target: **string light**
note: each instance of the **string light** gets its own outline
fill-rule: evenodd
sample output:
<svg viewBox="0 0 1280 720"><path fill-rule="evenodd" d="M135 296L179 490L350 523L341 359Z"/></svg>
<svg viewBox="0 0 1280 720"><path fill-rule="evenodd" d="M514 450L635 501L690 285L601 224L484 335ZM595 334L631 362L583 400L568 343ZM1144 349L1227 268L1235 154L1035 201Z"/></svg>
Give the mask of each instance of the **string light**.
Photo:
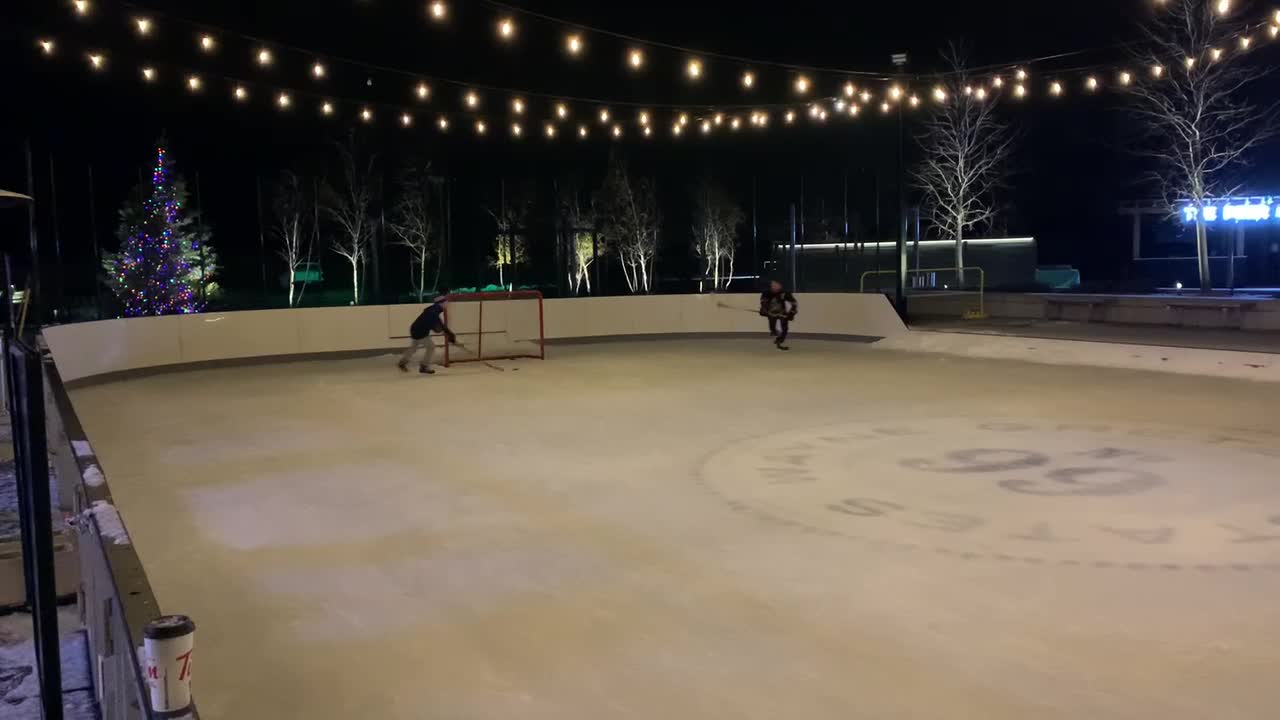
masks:
<svg viewBox="0 0 1280 720"><path fill-rule="evenodd" d="M428 99L430 95L430 87L425 83L419 83L415 90L418 99L424 101Z"/></svg>
<svg viewBox="0 0 1280 720"><path fill-rule="evenodd" d="M429 4L428 8L430 16L437 21L443 21L447 16L448 11L447 6L443 0L435 0Z"/></svg>
<svg viewBox="0 0 1280 720"><path fill-rule="evenodd" d="M743 73L741 82L744 88L749 89L753 88L755 81L754 73L747 71Z"/></svg>
<svg viewBox="0 0 1280 720"><path fill-rule="evenodd" d="M820 112L820 108L815 104L810 106L809 107L809 114L811 118L816 118Z"/></svg>
<svg viewBox="0 0 1280 720"><path fill-rule="evenodd" d="M578 136L581 138L586 138L588 135L588 128L584 125L580 125L578 129Z"/></svg>
<svg viewBox="0 0 1280 720"><path fill-rule="evenodd" d="M703 69L701 61L697 59L689 59L686 66L686 71L689 78L696 80L701 78Z"/></svg>
<svg viewBox="0 0 1280 720"><path fill-rule="evenodd" d="M818 119L821 122L825 122L828 118L828 112L824 109L819 112Z"/></svg>
<svg viewBox="0 0 1280 720"><path fill-rule="evenodd" d="M689 122L689 117L687 113L681 113L678 118L678 124L685 127Z"/></svg>
<svg viewBox="0 0 1280 720"><path fill-rule="evenodd" d="M146 36L150 34L153 24L149 18L145 17L139 17L134 20L137 31L140 36Z"/></svg>
<svg viewBox="0 0 1280 720"><path fill-rule="evenodd" d="M200 48L203 52L210 53L216 50L217 46L217 42L214 36L206 34L199 37L199 44Z"/></svg>
<svg viewBox="0 0 1280 720"><path fill-rule="evenodd" d="M412 125L413 119L411 115L407 113L402 114L400 119L402 127L408 128Z"/></svg>
<svg viewBox="0 0 1280 720"><path fill-rule="evenodd" d="M559 103L556 107L556 112L557 116L561 119L567 118L569 113L568 108L565 104Z"/></svg>
<svg viewBox="0 0 1280 720"><path fill-rule="evenodd" d="M1119 76L1119 81L1122 86L1127 86L1131 84L1132 80L1132 74L1127 71L1122 71Z"/></svg>
<svg viewBox="0 0 1280 720"><path fill-rule="evenodd" d="M1027 80L1028 76L1027 72L1023 69L1018 69L1015 73L1015 78L1020 82Z"/></svg>
<svg viewBox="0 0 1280 720"><path fill-rule="evenodd" d="M498 25L498 32L500 37L504 40L509 40L514 36L516 28L514 21L510 18L503 18Z"/></svg>
<svg viewBox="0 0 1280 720"><path fill-rule="evenodd" d="M872 99L872 92L865 90L863 90L860 95L860 98L863 103L869 103Z"/></svg>
<svg viewBox="0 0 1280 720"><path fill-rule="evenodd" d="M793 124L795 120L795 112L789 109L784 116L784 120L786 124Z"/></svg>
<svg viewBox="0 0 1280 720"><path fill-rule="evenodd" d="M649 113L646 111L641 111L638 116L639 123L643 126L647 126L650 121Z"/></svg>
<svg viewBox="0 0 1280 720"><path fill-rule="evenodd" d="M1098 90L1100 84L1098 79L1094 76L1089 76L1086 80L1085 86L1088 91L1093 92Z"/></svg>
<svg viewBox="0 0 1280 720"><path fill-rule="evenodd" d="M273 62L273 56L270 50L263 48L258 51L257 56L257 60L258 64L265 67L270 66Z"/></svg>
<svg viewBox="0 0 1280 720"><path fill-rule="evenodd" d="M551 123L547 123L545 127L545 133L548 138L554 138L556 134L556 129L555 125Z"/></svg>
<svg viewBox="0 0 1280 720"><path fill-rule="evenodd" d="M945 90L942 86L936 86L933 91L933 96L936 102L945 102L947 99L947 94Z"/></svg>
<svg viewBox="0 0 1280 720"><path fill-rule="evenodd" d="M1056 96L1061 96L1063 93L1063 88L1062 84L1058 81L1053 81L1050 86L1050 91L1051 95Z"/></svg>
<svg viewBox="0 0 1280 720"><path fill-rule="evenodd" d="M202 87L202 79L197 75L191 75L187 77L187 85L190 91L195 92L199 92Z"/></svg>
<svg viewBox="0 0 1280 720"><path fill-rule="evenodd" d="M1151 72L1153 77L1158 79L1162 77L1166 69L1161 65L1157 64L1151 68Z"/></svg>
<svg viewBox="0 0 1280 720"><path fill-rule="evenodd" d="M1274 39L1280 36L1280 25L1271 25L1268 30L1271 38ZM1280 22L1278 19L1277 22Z"/></svg>
<svg viewBox="0 0 1280 720"><path fill-rule="evenodd" d="M976 89L975 95L978 101L984 101L987 99L988 93L987 89L983 87L980 87Z"/></svg>
<svg viewBox="0 0 1280 720"><path fill-rule="evenodd" d="M522 126L518 123L512 123L511 129L513 137L518 138L522 137L523 131Z"/></svg>
<svg viewBox="0 0 1280 720"><path fill-rule="evenodd" d="M997 75L993 77L992 83L993 87L998 89L1003 87L1004 83L1002 76Z"/></svg>
<svg viewBox="0 0 1280 720"><path fill-rule="evenodd" d="M920 100L918 96L913 94L909 99L909 103L911 107L918 107L920 103Z"/></svg>
<svg viewBox="0 0 1280 720"><path fill-rule="evenodd" d="M673 136L678 137L680 136L683 130L683 126L677 122L672 124L672 132Z"/></svg>
<svg viewBox="0 0 1280 720"><path fill-rule="evenodd" d="M714 116L713 121L716 126L720 126L724 121L724 115L721 113L716 113Z"/></svg>
<svg viewBox="0 0 1280 720"><path fill-rule="evenodd" d="M1240 37L1239 41L1239 45L1241 50L1247 50L1251 47L1252 41L1250 36L1245 35Z"/></svg>
<svg viewBox="0 0 1280 720"><path fill-rule="evenodd" d="M701 130L704 135L706 135L710 133L712 129L712 125L710 121L704 120L701 125Z"/></svg>
<svg viewBox="0 0 1280 720"><path fill-rule="evenodd" d="M632 48L628 53L628 65L634 70L639 70L644 64L644 55L641 50Z"/></svg>
<svg viewBox="0 0 1280 720"><path fill-rule="evenodd" d="M50 56L54 54L56 47L55 42L50 39L40 39L38 44L42 51L46 56Z"/></svg>
<svg viewBox="0 0 1280 720"><path fill-rule="evenodd" d="M645 126L642 131L643 136L646 138L650 137L652 133L651 127Z"/></svg>
<svg viewBox="0 0 1280 720"><path fill-rule="evenodd" d="M233 91L233 97L238 102L245 102L248 98L248 90L243 86L236 86Z"/></svg>
<svg viewBox="0 0 1280 720"><path fill-rule="evenodd" d="M1210 53L1212 60L1217 61L1221 59L1223 55L1223 50L1220 48L1212 48Z"/></svg>
<svg viewBox="0 0 1280 720"><path fill-rule="evenodd" d="M334 105L330 102L326 101L321 104L321 111L322 115L327 116L333 115L334 109Z"/></svg>
<svg viewBox="0 0 1280 720"><path fill-rule="evenodd" d="M849 115L856 118L860 113L861 109L859 105L855 104L851 104L849 107Z"/></svg>
<svg viewBox="0 0 1280 720"><path fill-rule="evenodd" d="M835 107L836 111L841 112L845 111L846 106L846 102L842 99L840 99L835 102Z"/></svg>
<svg viewBox="0 0 1280 720"><path fill-rule="evenodd" d="M1225 15L1229 13L1230 9L1230 0L1218 0L1217 5L1217 10L1220 15Z"/></svg>
<svg viewBox="0 0 1280 720"><path fill-rule="evenodd" d="M900 100L903 94L903 89L896 85L895 85L890 88L889 95L892 101L896 101Z"/></svg>
<svg viewBox="0 0 1280 720"><path fill-rule="evenodd" d="M891 111L891 107L890 103L886 101L881 103L881 109L882 113L887 114Z"/></svg>
<svg viewBox="0 0 1280 720"><path fill-rule="evenodd" d="M843 91L845 96L851 98L855 96L856 90L856 86L851 82L846 82L843 87Z"/></svg>
<svg viewBox="0 0 1280 720"><path fill-rule="evenodd" d="M441 115L437 121L437 127L443 132L449 130L449 122L447 117Z"/></svg>
<svg viewBox="0 0 1280 720"><path fill-rule="evenodd" d="M607 124L610 118L610 114L607 108L600 110L598 117L599 117L599 121L603 124Z"/></svg>
<svg viewBox="0 0 1280 720"><path fill-rule="evenodd" d="M473 91L468 91L464 97L464 104L470 109L476 109L479 105L480 100L478 94Z"/></svg>
<svg viewBox="0 0 1280 720"><path fill-rule="evenodd" d="M475 127L477 135L482 135L486 134L487 130L487 126L483 120L477 120Z"/></svg>
<svg viewBox="0 0 1280 720"><path fill-rule="evenodd" d="M972 96L974 93L974 88L970 85L966 85L963 90L964 94L967 96Z"/></svg>
<svg viewBox="0 0 1280 720"><path fill-rule="evenodd" d="M519 98L515 98L512 102L512 109L513 113L519 115L524 113L525 107L523 100Z"/></svg>
<svg viewBox="0 0 1280 720"><path fill-rule="evenodd" d="M570 55L577 56L581 53L583 46L583 42L581 36L577 34L574 34L567 37L566 42L566 48Z"/></svg>
<svg viewBox="0 0 1280 720"><path fill-rule="evenodd" d="M366 107L362 109L360 113L360 117L363 122L368 123L372 122L373 118L373 114L372 110Z"/></svg>
<svg viewBox="0 0 1280 720"><path fill-rule="evenodd" d="M79 15L84 16L88 14L91 8L90 4L88 0L73 0L73 5L75 12Z"/></svg>
<svg viewBox="0 0 1280 720"><path fill-rule="evenodd" d="M620 138L623 132L621 125L614 125L612 129L612 134L614 138Z"/></svg>
<svg viewBox="0 0 1280 720"><path fill-rule="evenodd" d="M155 77L155 69L149 66L146 66L141 69L141 71L144 81L149 82L153 81Z"/></svg>
<svg viewBox="0 0 1280 720"><path fill-rule="evenodd" d="M740 126L740 122L739 118L735 117L730 120L730 128L734 131L738 130Z"/></svg>
<svg viewBox="0 0 1280 720"><path fill-rule="evenodd" d="M292 100L290 94L281 92L277 98L277 105L282 109L289 109L292 105Z"/></svg>
<svg viewBox="0 0 1280 720"><path fill-rule="evenodd" d="M1027 91L1025 86L1021 84L1016 84L1014 91L1015 97L1019 98L1019 99L1023 98L1027 95Z"/></svg>
<svg viewBox="0 0 1280 720"><path fill-rule="evenodd" d="M105 56L96 53L88 55L88 60L91 66L95 70L101 70L105 65Z"/></svg>
<svg viewBox="0 0 1280 720"><path fill-rule="evenodd" d="M1184 62L1185 66L1189 70L1193 69L1196 63L1195 58L1191 57L1187 57Z"/></svg>
<svg viewBox="0 0 1280 720"><path fill-rule="evenodd" d="M801 75L796 78L794 85L797 93L803 95L807 93L810 86L810 82L807 77Z"/></svg>
<svg viewBox="0 0 1280 720"><path fill-rule="evenodd" d="M315 62L312 67L312 73L315 78L322 79L326 76L327 72L326 68L321 62Z"/></svg>

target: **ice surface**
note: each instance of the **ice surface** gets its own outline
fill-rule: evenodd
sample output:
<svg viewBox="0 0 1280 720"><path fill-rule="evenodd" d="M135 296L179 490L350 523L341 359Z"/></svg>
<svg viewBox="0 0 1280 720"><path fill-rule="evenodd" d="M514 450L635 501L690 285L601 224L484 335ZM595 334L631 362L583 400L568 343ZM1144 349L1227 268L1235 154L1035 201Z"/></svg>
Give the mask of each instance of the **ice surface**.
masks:
<svg viewBox="0 0 1280 720"><path fill-rule="evenodd" d="M1272 431L1280 386L1173 374L958 358L798 340L785 355L762 339L605 344L552 348L547 362L502 363L520 373L461 365L428 377L396 372L393 358L324 361L167 374L75 390L74 399L165 612L189 614L199 624L195 692L204 717L215 718L857 718L1268 718L1280 704L1280 481L1280 442Z"/></svg>

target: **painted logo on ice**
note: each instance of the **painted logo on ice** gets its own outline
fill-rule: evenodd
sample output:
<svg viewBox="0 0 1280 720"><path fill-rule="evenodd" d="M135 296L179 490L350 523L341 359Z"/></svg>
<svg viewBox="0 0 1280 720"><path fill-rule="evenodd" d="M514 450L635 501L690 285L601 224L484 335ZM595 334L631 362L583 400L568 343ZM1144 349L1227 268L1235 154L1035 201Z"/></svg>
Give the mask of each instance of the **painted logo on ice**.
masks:
<svg viewBox="0 0 1280 720"><path fill-rule="evenodd" d="M702 481L739 511L809 532L853 537L884 549L920 550L963 559L1170 570L1280 570L1280 438L1269 434L1196 432L1165 427L982 420L969 418L943 418L923 421L856 423L787 432L737 443L713 455L703 468Z"/></svg>

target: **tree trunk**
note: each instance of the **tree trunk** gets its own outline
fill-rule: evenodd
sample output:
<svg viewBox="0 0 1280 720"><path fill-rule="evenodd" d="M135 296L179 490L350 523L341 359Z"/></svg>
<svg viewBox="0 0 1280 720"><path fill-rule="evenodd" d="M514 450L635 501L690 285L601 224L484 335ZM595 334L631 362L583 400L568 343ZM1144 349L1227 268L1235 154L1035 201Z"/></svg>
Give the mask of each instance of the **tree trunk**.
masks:
<svg viewBox="0 0 1280 720"><path fill-rule="evenodd" d="M733 278L735 259L735 253L731 252L727 258L727 276L724 285L724 290L728 290Z"/></svg>
<svg viewBox="0 0 1280 720"><path fill-rule="evenodd" d="M1202 208L1197 208L1196 233L1196 239L1200 286L1201 292L1207 294L1212 292L1213 288L1209 258L1209 251L1207 243L1207 233Z"/></svg>
<svg viewBox="0 0 1280 720"><path fill-rule="evenodd" d="M959 228L956 233L955 256L958 289L963 289L965 286L964 255L964 239L963 228Z"/></svg>
<svg viewBox="0 0 1280 720"><path fill-rule="evenodd" d="M505 287L504 274L504 266L501 262L498 264L499 274L499 287Z"/></svg>
<svg viewBox="0 0 1280 720"><path fill-rule="evenodd" d="M422 303L425 292L425 285L426 265L427 259L424 253L419 259L418 293L417 294L419 303Z"/></svg>
<svg viewBox="0 0 1280 720"><path fill-rule="evenodd" d="M353 271L353 305L359 305L359 290L360 286L359 271L359 265L358 260L352 260Z"/></svg>
<svg viewBox="0 0 1280 720"><path fill-rule="evenodd" d="M294 282L296 263L294 260L289 263L288 276L288 307L291 309L295 307L295 286Z"/></svg>

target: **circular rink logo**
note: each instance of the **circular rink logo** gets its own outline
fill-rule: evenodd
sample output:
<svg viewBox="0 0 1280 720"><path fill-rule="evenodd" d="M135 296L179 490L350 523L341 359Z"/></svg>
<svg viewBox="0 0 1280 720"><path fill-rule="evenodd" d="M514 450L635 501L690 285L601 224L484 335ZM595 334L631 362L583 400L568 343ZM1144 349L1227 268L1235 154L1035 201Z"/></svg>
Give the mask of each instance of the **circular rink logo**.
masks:
<svg viewBox="0 0 1280 720"><path fill-rule="evenodd" d="M702 481L736 509L764 520L819 533L852 537L884 549L921 550L959 558L1126 568L1280 570L1280 437L1253 432L1196 431L1155 426L978 420L970 418L943 418L919 421L854 423L784 432L737 443L714 454L703 467Z"/></svg>

